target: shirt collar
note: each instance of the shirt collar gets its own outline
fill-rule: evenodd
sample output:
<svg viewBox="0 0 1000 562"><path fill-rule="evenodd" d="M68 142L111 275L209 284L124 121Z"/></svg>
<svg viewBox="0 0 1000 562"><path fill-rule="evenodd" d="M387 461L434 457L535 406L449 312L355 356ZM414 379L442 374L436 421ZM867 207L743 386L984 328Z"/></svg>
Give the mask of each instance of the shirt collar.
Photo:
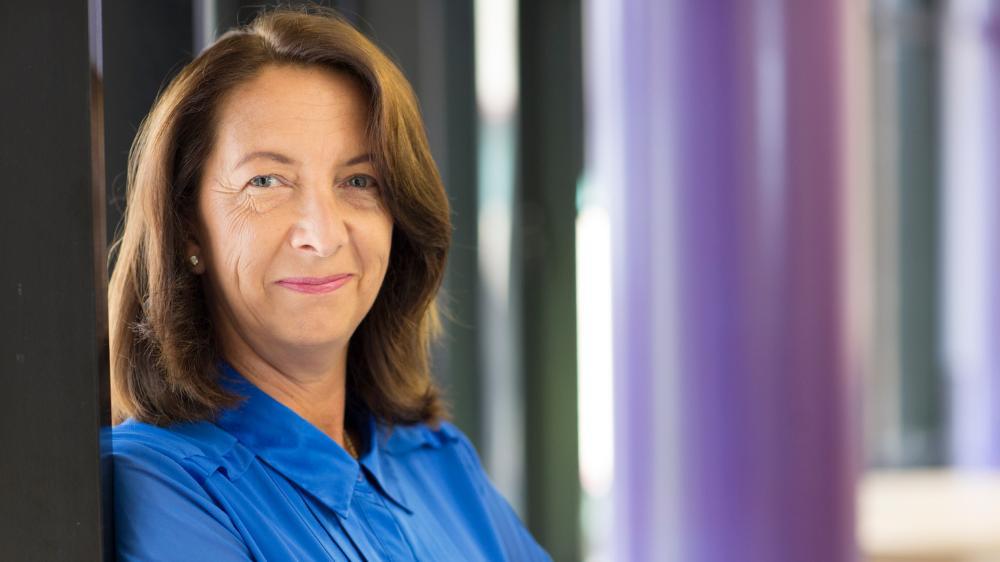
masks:
<svg viewBox="0 0 1000 562"><path fill-rule="evenodd" d="M232 435L269 465L343 517L347 517L356 484L361 474L361 466L365 467L383 494L409 512L391 465L382 458L382 447L394 441L388 438L388 430L376 422L370 413L365 413L366 427L364 453L357 462L336 442L312 424L255 386L226 362L221 363L222 376L220 381L224 387L245 399L242 403L221 413L216 421L217 425Z"/></svg>

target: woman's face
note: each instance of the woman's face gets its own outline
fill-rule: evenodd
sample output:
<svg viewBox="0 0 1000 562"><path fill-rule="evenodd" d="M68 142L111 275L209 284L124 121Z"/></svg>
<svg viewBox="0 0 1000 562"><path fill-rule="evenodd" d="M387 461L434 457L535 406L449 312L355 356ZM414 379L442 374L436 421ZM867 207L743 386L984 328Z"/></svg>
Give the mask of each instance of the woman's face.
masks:
<svg viewBox="0 0 1000 562"><path fill-rule="evenodd" d="M231 91L220 106L214 145L206 163L198 193L199 239L189 244L189 251L203 262L195 270L207 275L212 312L226 348L226 337L239 337L254 350L279 349L299 351L305 348L343 347L373 304L383 280L389 259L393 221L380 201L381 180L371 162L365 134L367 100L361 86L350 76L321 68L268 65L252 80Z"/></svg>

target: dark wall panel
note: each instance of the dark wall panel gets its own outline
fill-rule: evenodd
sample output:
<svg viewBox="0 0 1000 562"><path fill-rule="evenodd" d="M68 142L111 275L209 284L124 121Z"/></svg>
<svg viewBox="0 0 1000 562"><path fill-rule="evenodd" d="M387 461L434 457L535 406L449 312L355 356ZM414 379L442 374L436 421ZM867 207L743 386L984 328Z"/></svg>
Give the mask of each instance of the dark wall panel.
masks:
<svg viewBox="0 0 1000 562"><path fill-rule="evenodd" d="M0 511L0 560L21 561L100 560L102 556L102 478L99 460L99 436L102 422L107 423L106 315L104 308L104 201L101 154L100 93L96 49L91 49L89 8L87 0L59 2L4 2L0 8L0 48L3 53L3 84L0 88L0 125L5 133L0 159L5 178L0 213Z"/></svg>
<svg viewBox="0 0 1000 562"><path fill-rule="evenodd" d="M578 474L575 256L576 187L583 168L583 126L581 9L579 0L538 0L520 2L520 79L522 93L520 123L520 180L517 193L520 221L515 227L523 260L521 286L524 303L521 330L524 364L526 416L528 524L555 560L580 560L580 486Z"/></svg>
<svg viewBox="0 0 1000 562"><path fill-rule="evenodd" d="M139 126L157 95L186 63L192 59L193 43L192 4L191 0L158 0L154 2L136 2L132 0L103 0L103 25L106 161L108 194L107 231L112 238L117 231L125 204L126 171L129 150Z"/></svg>

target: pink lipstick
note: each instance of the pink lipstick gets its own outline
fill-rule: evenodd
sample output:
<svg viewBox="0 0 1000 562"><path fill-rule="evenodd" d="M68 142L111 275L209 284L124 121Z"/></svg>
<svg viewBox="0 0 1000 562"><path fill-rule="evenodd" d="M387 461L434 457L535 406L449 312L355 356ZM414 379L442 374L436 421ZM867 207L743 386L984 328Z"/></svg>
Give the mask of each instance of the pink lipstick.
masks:
<svg viewBox="0 0 1000 562"><path fill-rule="evenodd" d="M310 294L319 294L332 292L339 288L348 282L354 276L351 274L342 274L326 277L304 277L290 278L282 279L276 283L280 285L295 291Z"/></svg>

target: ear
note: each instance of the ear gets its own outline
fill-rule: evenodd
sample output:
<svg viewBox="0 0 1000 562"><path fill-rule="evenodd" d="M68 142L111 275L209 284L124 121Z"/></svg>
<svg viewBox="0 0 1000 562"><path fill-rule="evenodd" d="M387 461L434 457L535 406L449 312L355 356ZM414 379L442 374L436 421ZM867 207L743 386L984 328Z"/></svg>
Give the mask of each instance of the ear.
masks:
<svg viewBox="0 0 1000 562"><path fill-rule="evenodd" d="M206 270L205 257L199 244L194 241L189 239L185 245L185 253L184 258L185 266L191 269L191 271L197 275L203 274Z"/></svg>

